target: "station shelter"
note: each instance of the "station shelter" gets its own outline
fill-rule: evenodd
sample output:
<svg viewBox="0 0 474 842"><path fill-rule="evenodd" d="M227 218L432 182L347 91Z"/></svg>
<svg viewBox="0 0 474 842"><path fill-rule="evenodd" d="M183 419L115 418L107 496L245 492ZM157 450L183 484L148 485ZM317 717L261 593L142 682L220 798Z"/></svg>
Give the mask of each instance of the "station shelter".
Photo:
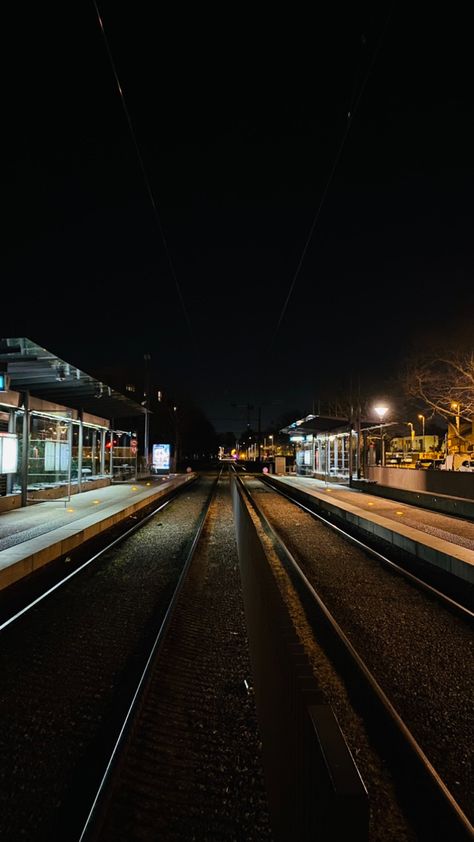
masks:
<svg viewBox="0 0 474 842"><path fill-rule="evenodd" d="M316 415L309 415L293 422L280 431L288 435L296 450L295 457L296 475L311 476L319 479L346 482L352 477L360 476L363 459L363 437L360 432L368 426L367 422L360 422L359 430L346 418Z"/></svg>
<svg viewBox="0 0 474 842"><path fill-rule="evenodd" d="M145 408L73 365L64 361L27 338L0 339L0 510L25 505L36 500L52 499L137 477L138 440L136 430L117 429L120 419L134 419L147 413Z"/></svg>

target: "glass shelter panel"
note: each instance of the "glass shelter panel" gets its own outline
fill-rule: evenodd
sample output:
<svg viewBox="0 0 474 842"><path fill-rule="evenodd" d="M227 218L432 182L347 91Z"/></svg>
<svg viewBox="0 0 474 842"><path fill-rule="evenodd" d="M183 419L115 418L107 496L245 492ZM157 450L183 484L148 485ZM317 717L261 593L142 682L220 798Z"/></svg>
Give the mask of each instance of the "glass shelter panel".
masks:
<svg viewBox="0 0 474 842"><path fill-rule="evenodd" d="M30 436L28 452L28 488L42 488L46 485L56 485L68 482L70 457L69 428L70 422L64 419L57 419L31 414L30 419ZM19 420L21 428L23 423L23 415ZM72 472L71 478L75 478Z"/></svg>

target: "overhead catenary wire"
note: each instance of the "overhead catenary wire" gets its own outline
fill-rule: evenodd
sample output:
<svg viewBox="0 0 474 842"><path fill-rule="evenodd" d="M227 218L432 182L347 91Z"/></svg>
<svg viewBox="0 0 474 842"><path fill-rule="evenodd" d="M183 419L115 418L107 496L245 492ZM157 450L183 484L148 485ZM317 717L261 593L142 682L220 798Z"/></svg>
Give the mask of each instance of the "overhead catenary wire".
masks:
<svg viewBox="0 0 474 842"><path fill-rule="evenodd" d="M371 72L378 54L393 10L390 9L369 65L358 92L353 94L347 115L345 129L319 203L306 240L279 317L273 337L273 343L277 336L285 315L291 297L313 235L320 217L323 206L341 157L354 118Z"/></svg>
<svg viewBox="0 0 474 842"><path fill-rule="evenodd" d="M184 316L189 329L191 332L191 324L185 303L165 235L154 196L137 139L132 120L127 105L114 60L107 36L96 0L93 0L95 10L111 67L128 126L146 188L152 207L156 223L159 230L169 265L170 272L174 282Z"/></svg>

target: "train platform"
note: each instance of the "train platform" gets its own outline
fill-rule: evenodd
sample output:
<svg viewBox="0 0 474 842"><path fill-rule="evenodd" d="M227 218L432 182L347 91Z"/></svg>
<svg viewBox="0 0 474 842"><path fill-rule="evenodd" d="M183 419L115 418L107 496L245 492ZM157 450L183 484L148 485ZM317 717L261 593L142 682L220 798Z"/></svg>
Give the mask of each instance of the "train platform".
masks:
<svg viewBox="0 0 474 842"><path fill-rule="evenodd" d="M73 550L86 541L118 523L144 507L165 496L171 490L191 481L197 475L193 473L158 476L153 476L134 482L111 485L61 498L31 504L26 507L0 513L0 591L38 569Z"/></svg>
<svg viewBox="0 0 474 842"><path fill-rule="evenodd" d="M433 565L471 585L474 584L474 522L407 504L354 488L308 477L281 475L271 475L271 479L279 485L289 485L311 498L316 498L322 514L328 511L366 532L375 535L426 563Z"/></svg>
<svg viewBox="0 0 474 842"><path fill-rule="evenodd" d="M157 477L109 486L54 500L35 503L26 507L0 513L0 590L78 547L82 543L165 495L171 489L189 481L197 475L192 473ZM289 484L304 494L317 499L322 512L331 512L366 531L377 536L427 562L435 565L470 584L474 584L474 522L404 504L363 491L307 477L271 475L273 481L281 485Z"/></svg>

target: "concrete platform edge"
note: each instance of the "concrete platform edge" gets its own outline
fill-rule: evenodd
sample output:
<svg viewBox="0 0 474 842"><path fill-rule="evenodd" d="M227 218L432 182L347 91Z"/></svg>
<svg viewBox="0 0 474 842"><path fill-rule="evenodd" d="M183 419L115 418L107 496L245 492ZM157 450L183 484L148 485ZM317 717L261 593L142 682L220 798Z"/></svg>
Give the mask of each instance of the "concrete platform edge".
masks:
<svg viewBox="0 0 474 842"><path fill-rule="evenodd" d="M319 508L335 515L358 527L369 534L375 535L408 553L449 573L471 584L474 584L474 552L470 550L429 535L407 526L397 525L396 529L391 521L379 515L373 514L370 519L357 507L330 497L330 492L321 493L316 490L303 489L294 485L287 478L272 476L271 480L277 484L290 485L304 498L317 499Z"/></svg>
<svg viewBox="0 0 474 842"><path fill-rule="evenodd" d="M115 525L151 503L167 495L172 489L182 486L195 479L195 474L174 478L171 489L169 484L152 491L139 494L134 502L124 508L118 503L110 504L108 516L99 519L92 515L48 533L16 545L0 552L0 591L51 562L72 551L83 543ZM51 542L52 534L56 538Z"/></svg>

